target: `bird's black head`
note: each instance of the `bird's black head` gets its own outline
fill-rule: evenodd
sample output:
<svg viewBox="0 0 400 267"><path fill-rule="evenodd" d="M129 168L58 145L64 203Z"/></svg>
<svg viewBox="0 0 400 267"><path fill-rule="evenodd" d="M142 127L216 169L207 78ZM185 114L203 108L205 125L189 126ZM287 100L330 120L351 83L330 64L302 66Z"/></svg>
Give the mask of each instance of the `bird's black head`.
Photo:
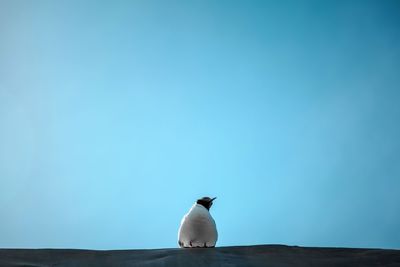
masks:
<svg viewBox="0 0 400 267"><path fill-rule="evenodd" d="M212 198L206 197L202 197L204 198L198 199L196 203L201 205L205 207L208 211L209 210L213 203L213 202L216 198L217 197Z"/></svg>

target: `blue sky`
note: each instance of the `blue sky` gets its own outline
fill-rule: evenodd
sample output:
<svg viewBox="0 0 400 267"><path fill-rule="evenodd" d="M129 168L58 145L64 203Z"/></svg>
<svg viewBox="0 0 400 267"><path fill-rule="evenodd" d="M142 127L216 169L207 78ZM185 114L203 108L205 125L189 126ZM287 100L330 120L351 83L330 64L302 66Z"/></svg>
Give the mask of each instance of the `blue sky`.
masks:
<svg viewBox="0 0 400 267"><path fill-rule="evenodd" d="M198 197L218 196L211 211L219 230L218 246L265 244L277 243L289 245L400 248L400 123L400 5L397 1L19 1L2 0L0 7L0 247L61 247L103 249L152 248L176 247L179 221Z"/></svg>

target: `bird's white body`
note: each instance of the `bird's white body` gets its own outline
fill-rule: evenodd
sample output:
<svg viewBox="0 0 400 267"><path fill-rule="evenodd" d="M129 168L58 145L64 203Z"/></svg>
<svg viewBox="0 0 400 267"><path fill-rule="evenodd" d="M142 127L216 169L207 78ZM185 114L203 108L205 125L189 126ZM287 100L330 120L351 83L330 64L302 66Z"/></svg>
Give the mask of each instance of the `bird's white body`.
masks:
<svg viewBox="0 0 400 267"><path fill-rule="evenodd" d="M215 247L218 235L215 222L208 210L203 206L199 204L194 204L187 214L183 218L181 222L178 237L178 242L181 247Z"/></svg>

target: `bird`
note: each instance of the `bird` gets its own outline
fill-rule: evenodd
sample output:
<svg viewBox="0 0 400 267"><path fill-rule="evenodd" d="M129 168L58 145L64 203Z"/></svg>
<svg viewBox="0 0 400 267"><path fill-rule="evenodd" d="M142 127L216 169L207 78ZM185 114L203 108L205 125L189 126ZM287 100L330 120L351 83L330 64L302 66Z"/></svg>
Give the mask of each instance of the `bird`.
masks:
<svg viewBox="0 0 400 267"><path fill-rule="evenodd" d="M188 213L184 215L182 219L178 234L178 243L181 248L211 248L215 247L218 238L218 234L215 222L209 211L216 197L212 198L208 197L204 197L197 200L191 208Z"/></svg>

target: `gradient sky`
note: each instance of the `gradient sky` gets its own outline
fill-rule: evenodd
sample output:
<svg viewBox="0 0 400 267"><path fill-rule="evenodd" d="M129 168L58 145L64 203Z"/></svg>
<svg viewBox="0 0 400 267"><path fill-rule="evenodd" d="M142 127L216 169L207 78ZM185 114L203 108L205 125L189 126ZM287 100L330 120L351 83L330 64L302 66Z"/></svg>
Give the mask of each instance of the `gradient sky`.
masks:
<svg viewBox="0 0 400 267"><path fill-rule="evenodd" d="M204 196L218 196L211 211L219 230L219 246L264 244L278 243L287 245L400 248L400 1L80 1L36 1L0 0L0 247L32 247L112 249L177 247L177 232L181 218L197 198Z"/></svg>

